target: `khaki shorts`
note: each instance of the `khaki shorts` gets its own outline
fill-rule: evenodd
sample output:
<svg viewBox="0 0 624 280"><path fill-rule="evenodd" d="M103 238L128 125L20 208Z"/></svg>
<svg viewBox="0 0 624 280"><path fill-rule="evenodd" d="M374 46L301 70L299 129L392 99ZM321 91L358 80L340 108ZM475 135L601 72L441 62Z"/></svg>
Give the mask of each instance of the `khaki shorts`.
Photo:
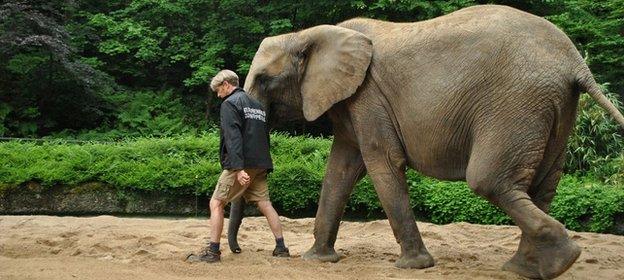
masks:
<svg viewBox="0 0 624 280"><path fill-rule="evenodd" d="M225 170L221 173L216 187L212 196L212 198L224 201L228 203L242 196L248 202L269 201L269 197L268 186L266 177L267 173L265 169L244 169L250 177L250 182L246 188L241 185L240 184L237 179L237 171Z"/></svg>

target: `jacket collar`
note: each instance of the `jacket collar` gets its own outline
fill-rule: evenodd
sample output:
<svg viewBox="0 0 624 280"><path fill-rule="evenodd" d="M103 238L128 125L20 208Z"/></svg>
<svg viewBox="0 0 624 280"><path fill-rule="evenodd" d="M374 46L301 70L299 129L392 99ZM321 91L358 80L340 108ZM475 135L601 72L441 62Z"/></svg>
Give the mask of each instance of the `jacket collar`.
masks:
<svg viewBox="0 0 624 280"><path fill-rule="evenodd" d="M245 92L242 88L238 87L236 87L232 92L232 93L225 98L224 101L228 99L236 94L240 92L245 93Z"/></svg>

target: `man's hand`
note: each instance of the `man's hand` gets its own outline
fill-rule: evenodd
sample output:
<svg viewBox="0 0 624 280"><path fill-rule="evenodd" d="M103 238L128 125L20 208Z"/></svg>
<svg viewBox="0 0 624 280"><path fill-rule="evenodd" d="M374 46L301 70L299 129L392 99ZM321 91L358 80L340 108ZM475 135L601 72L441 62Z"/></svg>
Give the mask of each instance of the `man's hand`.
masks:
<svg viewBox="0 0 624 280"><path fill-rule="evenodd" d="M248 174L243 170L240 170L237 174L237 179L240 184L244 187L248 187L247 186L250 182L250 178Z"/></svg>

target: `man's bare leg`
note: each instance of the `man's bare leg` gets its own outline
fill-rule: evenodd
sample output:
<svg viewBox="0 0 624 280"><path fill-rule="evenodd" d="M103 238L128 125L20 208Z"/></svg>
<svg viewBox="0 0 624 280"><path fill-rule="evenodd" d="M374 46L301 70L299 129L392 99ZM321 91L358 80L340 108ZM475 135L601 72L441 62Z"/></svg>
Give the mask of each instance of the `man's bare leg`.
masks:
<svg viewBox="0 0 624 280"><path fill-rule="evenodd" d="M279 220L279 216L273 207L270 201L257 201L258 208L262 214L266 217L270 228L276 238L283 238L281 224Z"/></svg>
<svg viewBox="0 0 624 280"><path fill-rule="evenodd" d="M267 219L270 228L273 233L276 240L276 247L273 252L273 256L286 257L290 257L289 252L287 248L284 243L282 229L278 214L272 206L271 201L258 201L257 204L258 208L263 214Z"/></svg>
<svg viewBox="0 0 624 280"><path fill-rule="evenodd" d="M211 263L220 261L220 237L223 227L224 218L223 209L225 202L217 199L211 198L209 205L210 209L210 221L211 229L209 246L204 248L201 252L197 254L193 253L189 254L186 259L189 262L197 262L202 261Z"/></svg>
<svg viewBox="0 0 624 280"><path fill-rule="evenodd" d="M211 198L210 203L210 218L211 230L210 241L216 243L220 243L220 239L223 228L224 218L224 207L225 203L222 201L217 199Z"/></svg>

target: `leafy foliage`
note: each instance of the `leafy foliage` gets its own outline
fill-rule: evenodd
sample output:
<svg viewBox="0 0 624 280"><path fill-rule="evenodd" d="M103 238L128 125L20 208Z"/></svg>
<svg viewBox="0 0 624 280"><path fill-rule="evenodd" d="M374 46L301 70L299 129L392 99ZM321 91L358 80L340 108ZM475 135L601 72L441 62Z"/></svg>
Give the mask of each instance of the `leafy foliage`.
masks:
<svg viewBox="0 0 624 280"><path fill-rule="evenodd" d="M110 82L107 75L94 69L77 58L70 42L70 35L62 24L63 16L57 8L61 1L31 1L27 4L17 1L10 1L0 6L0 106L2 110L2 136L33 136L67 128L95 128L105 121L107 112L111 109L101 96L111 91Z"/></svg>
<svg viewBox="0 0 624 280"><path fill-rule="evenodd" d="M149 191L166 194L209 194L213 191L221 171L218 152L219 138L216 131L198 136L156 138L140 138L109 143L99 143L73 144L57 140L37 144L29 142L0 142L0 189L19 187L30 181L36 181L47 187L71 186L91 182L103 182L117 187L121 192L129 193L134 190ZM310 213L317 207L328 152L331 144L329 139L302 137L292 137L281 134L274 134L271 140L275 171L268 175L271 200L282 214L299 216L301 212ZM618 232L616 219L624 214L624 190L621 185L601 183L591 176L565 175L551 207L552 215L571 229L601 232ZM464 182L443 182L424 177L413 171L408 171L407 176L411 206L419 218L436 223L464 222L494 224L512 224L511 219L500 210L472 192ZM383 209L369 178L365 177L356 187L347 206L348 210L376 217L383 213ZM624 162L624 157L619 157L618 164Z"/></svg>
<svg viewBox="0 0 624 280"><path fill-rule="evenodd" d="M600 1L584 0L567 0L560 3L552 0L552 5L559 5L556 14L547 15L546 18L560 27L575 43L580 52L584 55L588 64L599 80L610 83L614 91L619 95L621 101L624 93L624 82L621 78L624 74L624 0L604 0Z"/></svg>
<svg viewBox="0 0 624 280"><path fill-rule="evenodd" d="M598 177L607 179L610 175L617 174L620 166L614 165L612 159L616 157L621 156L624 152L624 139L621 134L621 128L604 109L599 106L589 95L585 94L580 97L578 113L573 133L568 141L568 145L565 170L569 173L577 171L592 173ZM623 108L620 101L616 99L613 93L606 91L606 95L616 106L621 112Z"/></svg>
<svg viewBox="0 0 624 280"><path fill-rule="evenodd" d="M569 176L564 176L559 186L558 190L551 207L551 215L566 225L568 229L579 231L608 232L614 232L615 228L615 218L624 216L624 188L620 185L613 186L605 185L590 178L584 178Z"/></svg>
<svg viewBox="0 0 624 280"><path fill-rule="evenodd" d="M361 16L396 21L413 21L424 20L477 4L500 4L509 5L547 18L562 28L573 40L601 81L609 83L616 96L621 96L624 90L621 79L624 54L622 31L624 27L623 0L505 1L449 0L445 1L401 0L296 1L208 0L180 0L172 1L150 0L78 1L34 1L10 0L1 6L0 43L0 90L2 107L0 111L1 131L5 136L43 136L65 130L81 133L93 128L100 132L116 128L124 113L108 101L110 95L117 96L130 92L151 92L177 99L186 107L193 124L204 124L201 118L216 120L219 102L208 90L208 81L221 68L235 69L243 80L259 43L265 37L294 31L320 24L335 24L350 18ZM292 131L302 124L283 127Z"/></svg>

